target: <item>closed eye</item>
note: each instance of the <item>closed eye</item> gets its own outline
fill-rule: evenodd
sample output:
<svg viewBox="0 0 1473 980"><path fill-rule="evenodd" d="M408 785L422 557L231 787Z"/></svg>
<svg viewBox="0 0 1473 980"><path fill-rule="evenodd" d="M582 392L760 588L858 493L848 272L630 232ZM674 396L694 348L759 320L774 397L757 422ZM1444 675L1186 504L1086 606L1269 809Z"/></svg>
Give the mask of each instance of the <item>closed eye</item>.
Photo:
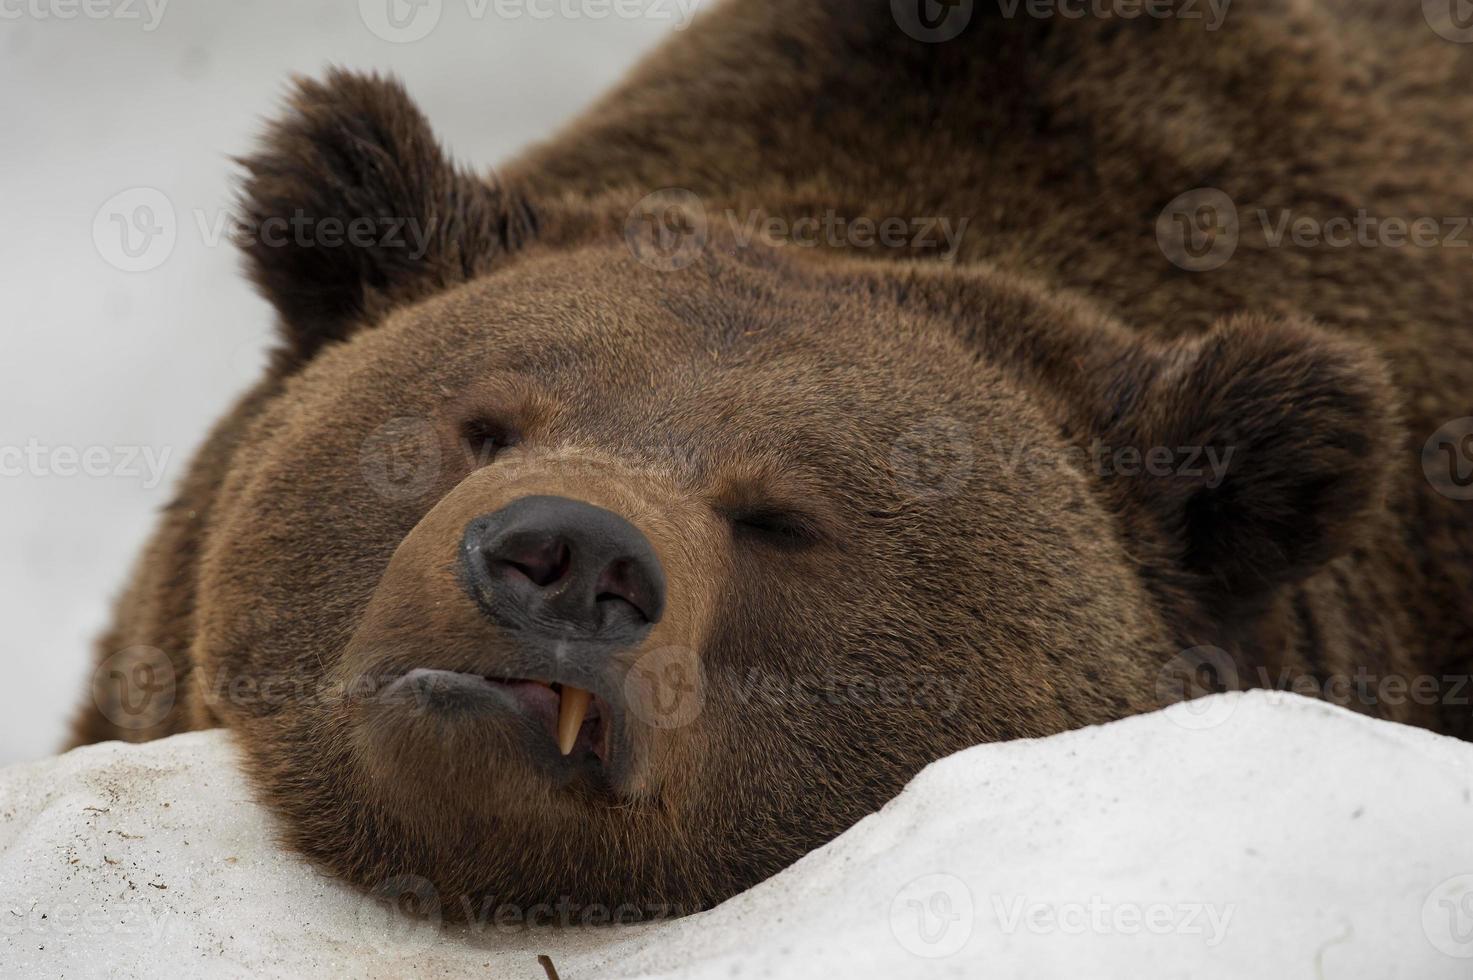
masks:
<svg viewBox="0 0 1473 980"><path fill-rule="evenodd" d="M520 437L513 429L495 420L484 418L472 418L461 424L460 437L462 446L474 467L487 466L503 450L515 445L520 441Z"/></svg>
<svg viewBox="0 0 1473 980"><path fill-rule="evenodd" d="M801 547L816 544L823 540L822 530L812 518L798 512L768 508L755 508L733 512L728 515L735 533L740 536L774 546Z"/></svg>

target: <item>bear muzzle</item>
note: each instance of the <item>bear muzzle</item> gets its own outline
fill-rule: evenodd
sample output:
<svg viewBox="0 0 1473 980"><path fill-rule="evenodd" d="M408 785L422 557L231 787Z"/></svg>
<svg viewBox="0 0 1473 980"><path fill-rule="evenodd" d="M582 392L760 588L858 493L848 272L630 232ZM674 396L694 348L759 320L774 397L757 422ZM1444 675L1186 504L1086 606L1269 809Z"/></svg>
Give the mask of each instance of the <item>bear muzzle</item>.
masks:
<svg viewBox="0 0 1473 980"><path fill-rule="evenodd" d="M411 766L455 780L465 774L467 753L514 754L520 758L498 768L503 776L529 770L563 785L580 783L618 795L645 795L690 747L688 734L657 713L671 698L657 686L669 682L700 686L702 637L717 591L721 525L697 505L644 474L623 473L621 468L546 458L473 474L441 500L399 544L339 665L350 686L373 693L352 705L358 748L375 768Z"/></svg>
<svg viewBox="0 0 1473 980"><path fill-rule="evenodd" d="M535 495L519 499L493 513L475 518L467 526L460 555L462 581L466 591L492 622L517 634L524 644L547 651L547 675L558 674L559 651L576 642L584 659L605 657L617 650L636 647L660 619L665 607L665 576L646 535L614 512L566 497ZM562 756L570 755L583 733L594 752L607 762L608 742L607 705L595 705L591 692L580 687L515 678L489 678L486 682L502 686L535 715L546 716L548 705L544 692L551 691L557 699L556 740Z"/></svg>

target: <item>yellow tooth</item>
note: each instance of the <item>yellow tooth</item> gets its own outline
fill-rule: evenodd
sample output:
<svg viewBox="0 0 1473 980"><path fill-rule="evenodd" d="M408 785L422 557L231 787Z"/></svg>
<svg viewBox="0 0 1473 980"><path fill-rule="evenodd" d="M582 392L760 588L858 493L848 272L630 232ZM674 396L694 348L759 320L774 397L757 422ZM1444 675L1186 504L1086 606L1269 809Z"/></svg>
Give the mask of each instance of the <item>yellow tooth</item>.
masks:
<svg viewBox="0 0 1473 980"><path fill-rule="evenodd" d="M561 753L566 756L572 751L579 731L585 717L591 698L591 692L574 687L563 685L561 695L558 729L558 742Z"/></svg>

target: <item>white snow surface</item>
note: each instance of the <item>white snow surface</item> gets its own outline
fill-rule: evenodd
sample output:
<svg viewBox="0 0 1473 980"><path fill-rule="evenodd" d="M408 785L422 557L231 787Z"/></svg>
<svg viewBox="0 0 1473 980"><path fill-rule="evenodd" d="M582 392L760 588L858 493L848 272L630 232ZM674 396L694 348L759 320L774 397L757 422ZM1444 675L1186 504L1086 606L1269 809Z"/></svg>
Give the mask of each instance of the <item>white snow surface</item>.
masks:
<svg viewBox="0 0 1473 980"><path fill-rule="evenodd" d="M1430 980L1473 977L1473 745L1366 718L1297 695L1226 694L1148 715L1039 740L979 746L934 763L884 808L774 877L704 914L638 925L530 929L501 920L454 926L402 910L321 872L276 844L274 818L252 800L226 732L192 733L137 747L112 742L0 771L0 974L7 976L474 976L544 979L538 955L548 955L562 979L638 977L1332 978Z"/></svg>

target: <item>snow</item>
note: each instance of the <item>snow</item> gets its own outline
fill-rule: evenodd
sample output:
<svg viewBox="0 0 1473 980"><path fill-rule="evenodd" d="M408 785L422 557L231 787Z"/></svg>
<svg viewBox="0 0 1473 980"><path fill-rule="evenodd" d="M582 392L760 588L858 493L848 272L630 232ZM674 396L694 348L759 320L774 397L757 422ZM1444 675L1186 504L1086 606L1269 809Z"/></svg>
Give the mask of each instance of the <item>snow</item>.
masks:
<svg viewBox="0 0 1473 980"><path fill-rule="evenodd" d="M111 743L0 771L0 975L153 977L161 964L192 976L295 975L544 977L536 957L547 954L562 977L785 977L1396 978L1432 980L1473 976L1473 745L1358 716L1299 696L1254 692L1225 695L1047 739L980 746L930 765L890 804L775 877L699 916L638 925L529 930L502 920L455 927L389 909L387 902L326 876L274 844L272 817L252 802L225 732L194 733L137 747Z"/></svg>

